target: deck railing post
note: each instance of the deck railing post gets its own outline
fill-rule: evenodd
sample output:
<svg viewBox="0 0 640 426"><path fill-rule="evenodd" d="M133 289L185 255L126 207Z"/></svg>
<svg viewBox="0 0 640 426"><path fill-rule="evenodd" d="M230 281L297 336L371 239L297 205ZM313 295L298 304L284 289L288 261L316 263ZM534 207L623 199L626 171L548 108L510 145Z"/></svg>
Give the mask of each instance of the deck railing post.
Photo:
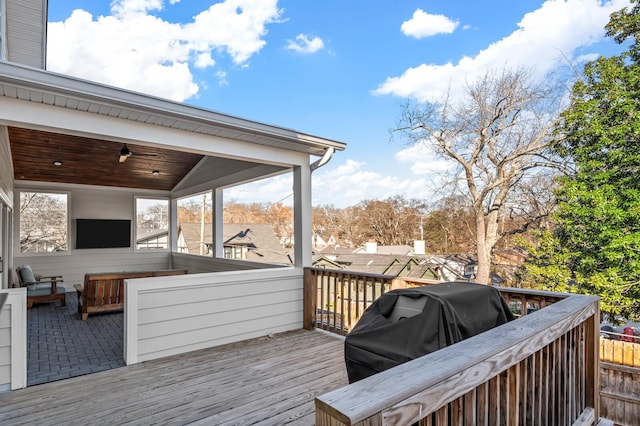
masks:
<svg viewBox="0 0 640 426"><path fill-rule="evenodd" d="M318 283L314 272L308 268L304 268L303 283L303 328L309 330L314 330L316 326L317 300L317 291Z"/></svg>
<svg viewBox="0 0 640 426"><path fill-rule="evenodd" d="M600 344L600 331L599 327L600 321L600 311L599 302L594 302L596 305L594 314L585 322L585 376L586 381L585 386L586 407L593 407L596 423L600 416L600 358L599 354Z"/></svg>

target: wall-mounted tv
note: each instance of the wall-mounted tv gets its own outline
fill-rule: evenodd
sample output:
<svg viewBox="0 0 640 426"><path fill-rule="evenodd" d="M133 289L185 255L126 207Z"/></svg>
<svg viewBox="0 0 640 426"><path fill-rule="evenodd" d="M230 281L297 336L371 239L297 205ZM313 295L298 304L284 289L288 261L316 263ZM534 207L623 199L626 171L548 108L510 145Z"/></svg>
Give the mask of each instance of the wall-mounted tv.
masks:
<svg viewBox="0 0 640 426"><path fill-rule="evenodd" d="M131 246L131 220L97 219L76 219L76 249L97 248L119 248Z"/></svg>

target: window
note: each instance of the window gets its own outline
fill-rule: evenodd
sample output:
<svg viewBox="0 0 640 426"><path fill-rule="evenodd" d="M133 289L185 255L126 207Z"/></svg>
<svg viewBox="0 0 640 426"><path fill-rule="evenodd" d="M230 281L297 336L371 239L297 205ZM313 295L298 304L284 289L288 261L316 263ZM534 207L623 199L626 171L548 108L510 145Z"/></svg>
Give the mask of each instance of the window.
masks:
<svg viewBox="0 0 640 426"><path fill-rule="evenodd" d="M28 192L20 192L19 225L19 252L25 254L57 253L68 251L68 194L62 193Z"/></svg>
<svg viewBox="0 0 640 426"><path fill-rule="evenodd" d="M289 172L245 184L223 189L223 252L225 258L284 265L292 265L294 257L293 222L293 175Z"/></svg>
<svg viewBox="0 0 640 426"><path fill-rule="evenodd" d="M141 250L165 250L169 248L169 200L164 199L136 198L136 249Z"/></svg>
<svg viewBox="0 0 640 426"><path fill-rule="evenodd" d="M177 202L177 215L178 231L177 252L184 253L205 256L213 256L213 215L212 192L210 191L199 194L178 199Z"/></svg>

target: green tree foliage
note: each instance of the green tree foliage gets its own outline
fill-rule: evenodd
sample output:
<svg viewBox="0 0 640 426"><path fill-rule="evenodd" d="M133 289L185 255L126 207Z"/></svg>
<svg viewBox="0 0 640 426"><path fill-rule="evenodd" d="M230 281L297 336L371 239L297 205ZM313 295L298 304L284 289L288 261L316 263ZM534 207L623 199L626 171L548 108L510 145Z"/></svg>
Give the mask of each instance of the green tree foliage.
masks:
<svg viewBox="0 0 640 426"><path fill-rule="evenodd" d="M608 58L602 57L585 65L583 78L574 84L571 105L563 114L557 146L558 152L567 157L573 166L573 172L561 179L561 186L557 193L559 203L556 216L557 226L552 237L543 238L534 258L527 268L532 278L545 287L563 286L565 282L569 284L568 290L600 295L602 299L602 312L615 316L640 319L640 197L640 67L637 42L640 34L640 8L635 0L632 9L626 8L613 14L607 28L607 35L612 37L619 43L631 42L628 50L619 55Z"/></svg>

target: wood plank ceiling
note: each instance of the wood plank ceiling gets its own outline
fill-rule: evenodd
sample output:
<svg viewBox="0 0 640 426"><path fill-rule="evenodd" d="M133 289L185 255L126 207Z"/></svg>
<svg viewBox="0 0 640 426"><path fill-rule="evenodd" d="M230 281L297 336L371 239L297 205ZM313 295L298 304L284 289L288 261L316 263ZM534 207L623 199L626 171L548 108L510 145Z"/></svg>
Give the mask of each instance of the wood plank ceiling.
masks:
<svg viewBox="0 0 640 426"><path fill-rule="evenodd" d="M191 169L202 159L204 155L182 152L173 150L127 144L127 148L134 154L123 162L119 162L120 152L124 143L14 127L9 127L8 131L12 155L15 180L22 180L106 186L169 191L178 184ZM58 167L54 162L62 162ZM136 155L135 153L155 155Z"/></svg>

